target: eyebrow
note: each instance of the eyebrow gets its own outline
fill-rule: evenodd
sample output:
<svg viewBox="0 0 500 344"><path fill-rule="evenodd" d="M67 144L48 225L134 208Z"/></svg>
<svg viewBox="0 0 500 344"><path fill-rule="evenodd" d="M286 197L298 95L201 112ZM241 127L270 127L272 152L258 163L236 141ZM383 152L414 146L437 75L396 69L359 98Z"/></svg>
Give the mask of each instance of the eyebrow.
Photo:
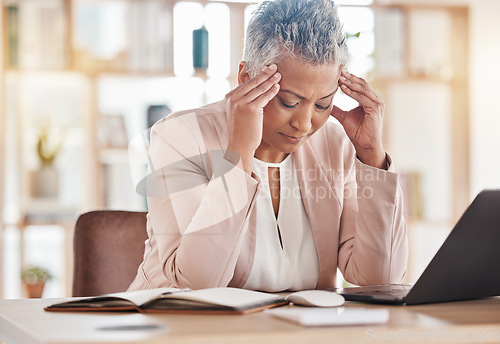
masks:
<svg viewBox="0 0 500 344"><path fill-rule="evenodd" d="M306 97L301 96L298 94L292 91L288 90L280 90L280 92L284 92L289 93L303 100ZM322 100L327 98L335 94L338 89L338 88L330 94L319 99L317 100Z"/></svg>

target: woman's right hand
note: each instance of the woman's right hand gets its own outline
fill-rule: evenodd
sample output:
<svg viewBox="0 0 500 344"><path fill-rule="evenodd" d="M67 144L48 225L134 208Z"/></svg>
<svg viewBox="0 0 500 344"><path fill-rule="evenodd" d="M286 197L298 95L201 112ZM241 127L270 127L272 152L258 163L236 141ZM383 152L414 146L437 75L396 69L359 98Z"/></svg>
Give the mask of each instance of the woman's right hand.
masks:
<svg viewBox="0 0 500 344"><path fill-rule="evenodd" d="M228 100L229 122L229 144L227 150L238 154L244 171L251 175L252 167L252 160L256 150L260 144L262 139L263 121L263 110L270 100L275 97L279 90L279 82L281 78L281 74L277 72L277 66L273 63L272 65L264 67L258 75L241 84L225 96Z"/></svg>

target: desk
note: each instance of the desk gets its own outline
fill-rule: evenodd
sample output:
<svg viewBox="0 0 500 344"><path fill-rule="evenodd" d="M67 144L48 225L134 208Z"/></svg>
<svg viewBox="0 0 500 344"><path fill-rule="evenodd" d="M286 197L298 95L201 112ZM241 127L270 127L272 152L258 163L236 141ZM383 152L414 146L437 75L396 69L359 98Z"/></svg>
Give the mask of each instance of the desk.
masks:
<svg viewBox="0 0 500 344"><path fill-rule="evenodd" d="M40 299L0 300L0 339L8 343L101 343L118 342L141 343L272 343L388 343L496 343L500 342L500 297L487 299L460 302L413 306L381 306L347 302L346 307L388 308L390 312L390 321L385 325L338 327L307 328L277 319L264 312L247 315L149 315L129 313L53 313L43 311L43 307L63 299ZM157 328L130 331L113 330L114 326L153 325Z"/></svg>

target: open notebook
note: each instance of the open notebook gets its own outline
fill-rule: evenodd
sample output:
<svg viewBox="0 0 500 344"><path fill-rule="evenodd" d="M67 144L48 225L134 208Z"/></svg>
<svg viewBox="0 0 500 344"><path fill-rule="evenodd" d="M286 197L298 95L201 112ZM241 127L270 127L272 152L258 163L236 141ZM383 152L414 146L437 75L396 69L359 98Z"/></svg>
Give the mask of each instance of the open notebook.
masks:
<svg viewBox="0 0 500 344"><path fill-rule="evenodd" d="M287 300L277 295L237 288L222 287L196 290L169 288L161 288L128 292L110 294L94 297L76 299L51 305L45 308L46 311L135 311L147 313L211 313L246 314L288 304Z"/></svg>

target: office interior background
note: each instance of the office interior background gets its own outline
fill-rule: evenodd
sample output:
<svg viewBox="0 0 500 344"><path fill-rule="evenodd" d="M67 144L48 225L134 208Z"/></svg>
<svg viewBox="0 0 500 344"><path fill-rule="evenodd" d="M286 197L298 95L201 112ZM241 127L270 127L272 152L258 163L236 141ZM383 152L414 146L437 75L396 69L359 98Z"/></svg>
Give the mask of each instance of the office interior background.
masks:
<svg viewBox="0 0 500 344"><path fill-rule="evenodd" d="M25 297L20 275L23 266L35 265L47 268L53 276L46 286L44 297L70 296L72 273L72 230L79 214L95 209L146 210L145 198L135 192L135 185L146 167L144 160L134 158L134 141L141 137L154 119L169 112L194 107L221 99L236 83L236 75L243 48L244 29L256 2L221 0L213 1L141 0L2 0L1 4L0 107L0 298ZM500 187L500 134L500 86L500 23L500 0L343 0L338 2L340 18L344 21L351 57L348 70L367 79L386 103L384 135L385 148L390 153L399 172L405 195L405 211L409 229L410 255L406 282L415 282L467 206L481 189ZM206 27L209 37L208 68L193 68L193 31ZM343 109L357 104L339 93L334 102Z"/></svg>

